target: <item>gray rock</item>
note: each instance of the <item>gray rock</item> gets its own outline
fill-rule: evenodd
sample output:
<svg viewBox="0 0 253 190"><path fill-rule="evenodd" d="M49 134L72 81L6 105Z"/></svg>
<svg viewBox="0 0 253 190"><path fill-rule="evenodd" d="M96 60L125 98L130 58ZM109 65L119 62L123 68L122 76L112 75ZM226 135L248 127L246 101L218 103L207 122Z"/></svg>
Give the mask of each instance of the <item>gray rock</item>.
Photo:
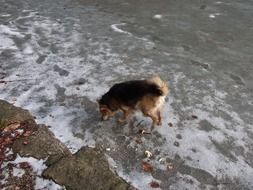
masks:
<svg viewBox="0 0 253 190"><path fill-rule="evenodd" d="M12 148L14 154L18 154L23 157L33 157L39 159L46 159L45 163L48 167L43 173L43 177L51 179L60 185L64 185L67 189L82 190L92 190L96 189L103 190L137 190L111 171L108 163L103 153L96 149L82 147L76 154L72 155L66 146L56 138L46 125L37 125L32 116L28 111L14 106L8 102L0 100L0 116L1 126L5 127L12 123L21 123L25 122L27 128L33 132L32 134L15 139ZM9 185L16 185L14 183Z"/></svg>
<svg viewBox="0 0 253 190"><path fill-rule="evenodd" d="M55 137L53 133L49 130L47 126L43 125L39 125L37 130L34 134L28 137L24 137L17 139L14 143L12 147L14 153L17 153L22 156L30 156L34 157L38 159L46 159L45 165L49 166L57 161L62 157L71 155L71 154L67 147L61 142L57 139Z"/></svg>
<svg viewBox="0 0 253 190"><path fill-rule="evenodd" d="M24 122L28 123L32 123L34 124L35 122L33 117L28 111L18 107L16 107L13 105L5 101L1 100L0 101L0 129L5 127L9 125L9 124L16 123L24 123Z"/></svg>
<svg viewBox="0 0 253 190"><path fill-rule="evenodd" d="M103 154L93 149L82 147L76 154L63 158L56 163L47 168L43 173L43 176L47 178L52 179L57 183L63 185L68 189L81 190L85 189L88 190L92 190L96 189L103 190L131 190L135 189L128 184L122 179L120 178L109 169L109 165L106 160Z"/></svg>

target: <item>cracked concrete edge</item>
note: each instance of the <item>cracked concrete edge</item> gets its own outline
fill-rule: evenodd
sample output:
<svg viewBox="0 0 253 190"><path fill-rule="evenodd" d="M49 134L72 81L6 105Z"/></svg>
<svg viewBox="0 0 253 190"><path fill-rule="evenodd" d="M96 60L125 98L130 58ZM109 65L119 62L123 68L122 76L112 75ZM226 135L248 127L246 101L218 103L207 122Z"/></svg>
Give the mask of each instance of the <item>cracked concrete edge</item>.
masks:
<svg viewBox="0 0 253 190"><path fill-rule="evenodd" d="M82 147L77 153L71 154L69 150L61 141L57 139L47 126L36 124L33 116L28 111L0 99L0 115L1 127L5 127L12 123L18 122L23 123L24 122L34 128L34 133L30 136L20 138L14 141L12 148L14 153L26 157L33 157L37 159L44 159L47 166L42 175L45 178L50 179L61 185L65 186L68 189L73 189L77 190L85 188L87 189L116 190L137 190L121 178L111 170L103 152L99 150L86 147Z"/></svg>

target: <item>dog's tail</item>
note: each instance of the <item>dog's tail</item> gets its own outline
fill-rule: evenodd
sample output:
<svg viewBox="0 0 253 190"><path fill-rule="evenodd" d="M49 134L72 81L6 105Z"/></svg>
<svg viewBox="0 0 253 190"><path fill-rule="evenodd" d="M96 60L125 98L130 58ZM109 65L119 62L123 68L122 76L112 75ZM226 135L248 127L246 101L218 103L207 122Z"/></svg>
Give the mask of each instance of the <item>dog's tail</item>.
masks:
<svg viewBox="0 0 253 190"><path fill-rule="evenodd" d="M149 82L152 84L154 84L159 88L155 88L159 91L159 95L162 96L167 96L169 93L169 89L166 83L157 75L155 76L154 76L147 80Z"/></svg>

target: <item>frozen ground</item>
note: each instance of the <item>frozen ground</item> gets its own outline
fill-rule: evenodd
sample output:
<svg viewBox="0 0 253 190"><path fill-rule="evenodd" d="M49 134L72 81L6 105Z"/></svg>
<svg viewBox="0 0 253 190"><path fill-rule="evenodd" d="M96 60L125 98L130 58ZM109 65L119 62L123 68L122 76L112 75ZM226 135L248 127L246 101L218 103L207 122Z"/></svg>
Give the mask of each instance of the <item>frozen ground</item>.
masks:
<svg viewBox="0 0 253 190"><path fill-rule="evenodd" d="M10 101L31 111L37 118L38 122L50 125L53 132L74 152L83 145L104 147L109 161L119 175L140 189L149 189L151 181L159 182L162 189L253 189L253 64L253 1L201 1L173 1L157 0L143 1L103 0L99 1L79 0L47 0L43 1L33 0L0 0L0 78L7 83L0 83L0 98ZM163 125L150 135L137 135L138 128L149 128L151 121L143 117L138 112L125 126L112 120L101 123L95 101L114 83L128 79L146 78L154 73L158 74L170 84L171 94L166 102ZM145 150L151 151L155 157L150 162L154 168L152 174L143 172L141 165ZM173 127L169 127L168 123L172 123Z"/></svg>

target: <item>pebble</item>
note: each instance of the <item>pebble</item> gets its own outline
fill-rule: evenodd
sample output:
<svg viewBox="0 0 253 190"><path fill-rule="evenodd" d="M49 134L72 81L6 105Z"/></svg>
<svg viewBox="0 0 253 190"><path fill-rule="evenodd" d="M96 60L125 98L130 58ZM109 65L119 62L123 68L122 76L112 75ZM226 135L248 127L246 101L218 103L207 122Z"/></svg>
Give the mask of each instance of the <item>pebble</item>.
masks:
<svg viewBox="0 0 253 190"><path fill-rule="evenodd" d="M175 141L174 144L174 146L179 147L179 142Z"/></svg>
<svg viewBox="0 0 253 190"><path fill-rule="evenodd" d="M176 137L178 139L182 139L182 138L181 134L177 134Z"/></svg>

